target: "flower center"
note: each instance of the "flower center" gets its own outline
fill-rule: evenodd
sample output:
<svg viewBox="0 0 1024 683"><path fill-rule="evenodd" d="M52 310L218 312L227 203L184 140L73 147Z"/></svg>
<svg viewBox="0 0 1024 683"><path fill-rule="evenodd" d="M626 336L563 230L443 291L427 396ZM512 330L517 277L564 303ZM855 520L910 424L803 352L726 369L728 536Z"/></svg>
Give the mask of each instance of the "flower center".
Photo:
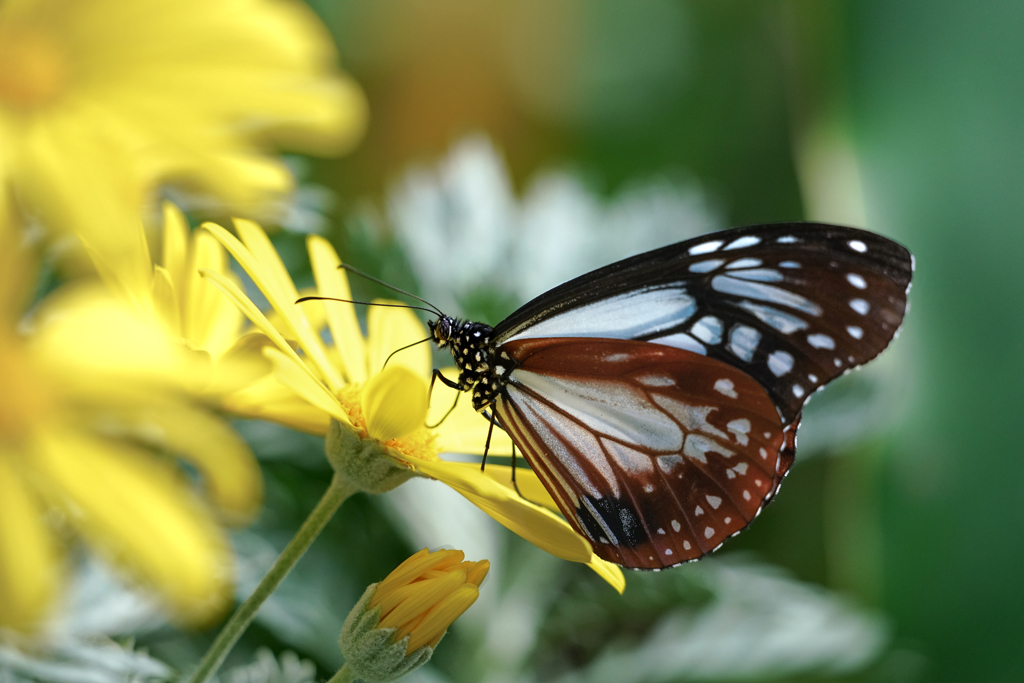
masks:
<svg viewBox="0 0 1024 683"><path fill-rule="evenodd" d="M418 460L437 461L440 450L435 445L437 437L433 430L424 427L404 436L382 442L391 456L406 462ZM363 439L370 438L362 403L363 385L354 383L343 386L338 393L338 398L356 432Z"/></svg>
<svg viewBox="0 0 1024 683"><path fill-rule="evenodd" d="M58 43L46 34L13 26L0 29L0 104L23 110L38 108L52 101L65 89L68 75L68 60Z"/></svg>
<svg viewBox="0 0 1024 683"><path fill-rule="evenodd" d="M27 434L32 424L38 421L40 415L46 412L52 402L49 393L39 377L33 373L28 356L20 347L9 340L0 339L0 377L3 377L3 386L0 392L0 442L16 442Z"/></svg>

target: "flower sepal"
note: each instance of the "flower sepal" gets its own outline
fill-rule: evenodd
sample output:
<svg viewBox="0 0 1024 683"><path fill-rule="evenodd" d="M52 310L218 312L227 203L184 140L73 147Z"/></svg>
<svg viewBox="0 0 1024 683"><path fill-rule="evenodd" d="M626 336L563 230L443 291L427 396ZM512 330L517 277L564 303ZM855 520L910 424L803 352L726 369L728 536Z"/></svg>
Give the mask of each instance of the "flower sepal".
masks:
<svg viewBox="0 0 1024 683"><path fill-rule="evenodd" d="M397 642L392 641L400 627L379 628L383 608L379 605L368 607L379 584L374 583L369 586L344 622L339 641L340 648L348 666L359 679L372 683L385 683L397 680L430 660L434 647L426 644L407 654L407 646L412 635L408 634Z"/></svg>
<svg viewBox="0 0 1024 683"><path fill-rule="evenodd" d="M337 474L362 491L373 494L380 494L391 490L416 475L415 471L402 465L387 454L385 446L378 440L371 438L362 438L351 428L332 419L325 443L325 449L327 458Z"/></svg>

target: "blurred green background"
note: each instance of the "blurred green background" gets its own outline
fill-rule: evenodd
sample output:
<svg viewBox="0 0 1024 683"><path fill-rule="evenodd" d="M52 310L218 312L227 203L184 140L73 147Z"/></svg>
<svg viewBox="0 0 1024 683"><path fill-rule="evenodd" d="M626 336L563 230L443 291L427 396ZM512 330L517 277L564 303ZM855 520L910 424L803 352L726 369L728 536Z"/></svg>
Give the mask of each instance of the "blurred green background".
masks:
<svg viewBox="0 0 1024 683"><path fill-rule="evenodd" d="M416 681L1024 681L1024 453L1020 414L1024 404L1024 5L1018 1L672 1L310 0L336 38L344 66L365 87L372 110L369 134L354 155L329 161L293 158L303 184L293 223L275 239L299 282L311 283L301 231L327 234L348 262L465 314L496 323L528 295L601 263L707 230L751 223L807 219L856 224L900 240L916 254L918 267L903 335L881 360L817 395L806 414L797 462L779 498L751 528L709 560L657 575L631 574L621 599L584 568L554 560L427 484L348 502L228 661L250 661L255 648L292 649L327 673L340 663L334 642L343 617L363 589L420 546L453 545L495 564L479 603L458 622ZM267 511L254 529L236 536L246 591L316 502L330 476L320 441L258 423L240 425L259 453L268 479ZM210 638L157 629L139 638L152 653L186 668ZM460 277L456 270L475 259L496 264L489 272ZM358 282L356 297L385 294Z"/></svg>

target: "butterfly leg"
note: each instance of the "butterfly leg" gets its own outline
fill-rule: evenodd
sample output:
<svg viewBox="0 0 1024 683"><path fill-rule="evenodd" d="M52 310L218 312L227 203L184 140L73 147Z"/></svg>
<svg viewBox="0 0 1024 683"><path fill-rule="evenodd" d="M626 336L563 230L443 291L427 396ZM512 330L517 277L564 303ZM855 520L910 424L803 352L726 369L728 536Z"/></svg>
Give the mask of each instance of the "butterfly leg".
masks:
<svg viewBox="0 0 1024 683"><path fill-rule="evenodd" d="M495 423L495 414L491 412L489 425L481 466L481 471L484 471L485 466L488 453L494 425Z"/></svg>
<svg viewBox="0 0 1024 683"><path fill-rule="evenodd" d="M518 487L516 480L516 454L515 443L512 441L511 476L512 484L515 490L520 497L526 500L525 496L521 492Z"/></svg>
<svg viewBox="0 0 1024 683"><path fill-rule="evenodd" d="M434 369L432 376L428 393L428 405L429 405L435 380L440 379L445 385L457 390L455 399L452 405L440 420L436 423L432 425L425 425L429 430L437 427L445 421L457 406L458 400L463 390L459 383L450 380L443 375L438 369Z"/></svg>

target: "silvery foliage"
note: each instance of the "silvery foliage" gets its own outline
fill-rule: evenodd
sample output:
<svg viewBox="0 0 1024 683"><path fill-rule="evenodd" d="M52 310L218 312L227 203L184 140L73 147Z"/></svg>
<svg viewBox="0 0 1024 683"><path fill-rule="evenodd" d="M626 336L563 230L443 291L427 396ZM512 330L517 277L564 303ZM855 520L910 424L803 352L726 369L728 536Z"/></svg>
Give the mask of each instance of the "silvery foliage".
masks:
<svg viewBox="0 0 1024 683"><path fill-rule="evenodd" d="M132 641L119 642L111 639L110 635L138 635L150 632L162 626L165 622L156 603L144 594L127 588L102 563L92 560L84 562L69 586L65 604L59 606L57 617L37 640L19 647L14 638L0 642L0 683L43 681L50 683L137 683L169 680L174 672L167 665L134 648Z"/></svg>
<svg viewBox="0 0 1024 683"><path fill-rule="evenodd" d="M411 168L388 192L386 214L412 265L425 297L448 312L457 313L459 300L475 290L492 289L521 303L557 284L609 262L722 227L721 221L696 183L679 184L660 177L627 186L608 200L589 191L579 175L563 171L546 171L533 178L520 199L515 193L504 160L487 137L476 135L461 140L437 166Z"/></svg>
<svg viewBox="0 0 1024 683"><path fill-rule="evenodd" d="M314 683L317 677L316 666L309 660L300 659L294 652L286 651L275 657L268 648L260 648L256 653L256 660L249 664L237 666L218 677L220 683Z"/></svg>
<svg viewBox="0 0 1024 683"><path fill-rule="evenodd" d="M623 650L609 649L583 670L563 677L556 683L657 683L663 681L706 681L786 677L812 673L840 675L857 671L879 659L889 641L889 630L882 616L858 608L834 592L791 578L777 568L757 563L709 560L694 566L696 576L715 596L702 610L677 610L665 616L640 646Z"/></svg>

